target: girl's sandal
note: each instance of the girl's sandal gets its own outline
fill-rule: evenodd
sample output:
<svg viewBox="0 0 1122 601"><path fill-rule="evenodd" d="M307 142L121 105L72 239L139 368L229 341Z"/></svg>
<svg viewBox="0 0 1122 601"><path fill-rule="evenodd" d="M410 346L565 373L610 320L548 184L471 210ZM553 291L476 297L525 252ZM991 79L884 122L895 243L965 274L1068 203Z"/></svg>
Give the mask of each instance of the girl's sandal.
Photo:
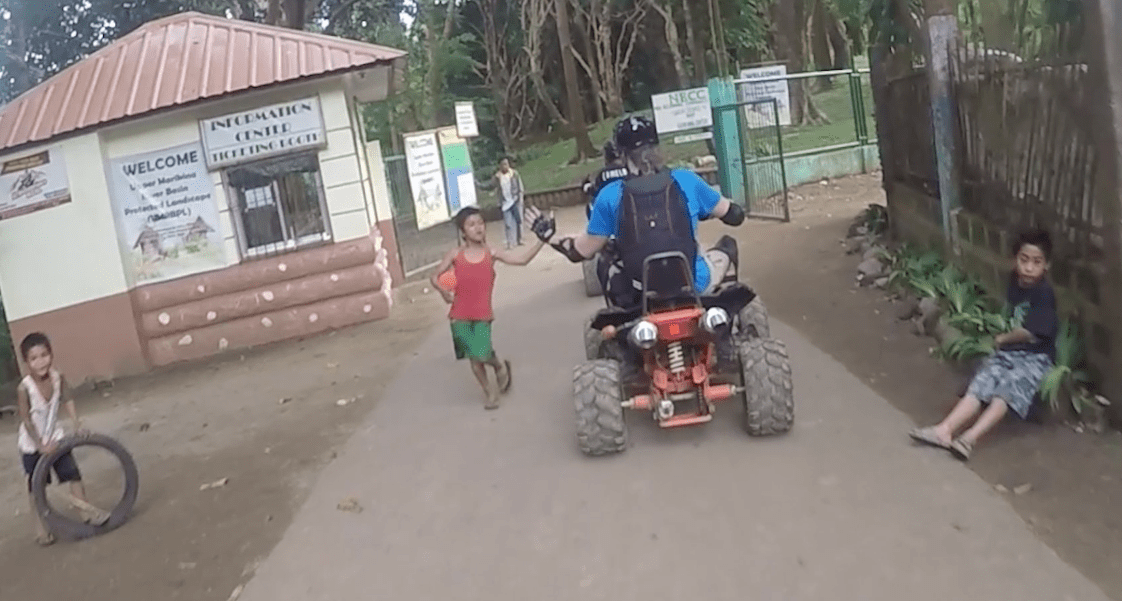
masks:
<svg viewBox="0 0 1122 601"><path fill-rule="evenodd" d="M967 461L972 453L974 444L959 437L958 439L954 440L950 446L950 451L954 456L962 461Z"/></svg>
<svg viewBox="0 0 1122 601"><path fill-rule="evenodd" d="M36 542L39 546L43 547L52 546L55 542L55 538L49 534L44 535L36 536Z"/></svg>
<svg viewBox="0 0 1122 601"><path fill-rule="evenodd" d="M921 443L938 448L946 450L950 449L951 445L941 440L938 436L935 427L914 428L908 435L914 440Z"/></svg>

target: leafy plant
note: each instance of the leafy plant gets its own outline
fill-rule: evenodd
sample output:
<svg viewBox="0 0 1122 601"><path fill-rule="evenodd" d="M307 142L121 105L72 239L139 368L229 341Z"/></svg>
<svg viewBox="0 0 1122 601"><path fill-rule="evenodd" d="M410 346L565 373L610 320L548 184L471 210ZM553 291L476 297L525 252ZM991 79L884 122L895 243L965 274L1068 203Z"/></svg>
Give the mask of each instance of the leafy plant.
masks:
<svg viewBox="0 0 1122 601"><path fill-rule="evenodd" d="M994 352L993 339L988 337L964 335L960 337L947 340L941 345L935 349L934 355L941 359L962 362L990 355Z"/></svg>
<svg viewBox="0 0 1122 601"><path fill-rule="evenodd" d="M1080 368L1083 363L1085 352L1082 339L1079 334L1077 325L1072 320L1063 320L1056 341L1056 359L1053 367L1046 375L1040 387L1040 396L1055 413L1062 410L1062 397L1066 393L1074 410L1080 415L1085 408L1086 396L1079 388L1090 383L1089 375Z"/></svg>

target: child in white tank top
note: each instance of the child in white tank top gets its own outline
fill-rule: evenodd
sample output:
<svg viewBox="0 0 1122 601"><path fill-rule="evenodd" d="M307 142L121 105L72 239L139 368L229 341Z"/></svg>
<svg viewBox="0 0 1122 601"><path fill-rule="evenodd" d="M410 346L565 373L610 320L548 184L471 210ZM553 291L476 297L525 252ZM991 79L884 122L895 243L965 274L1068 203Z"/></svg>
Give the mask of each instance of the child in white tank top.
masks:
<svg viewBox="0 0 1122 601"><path fill-rule="evenodd" d="M29 373L18 386L18 404L21 420L18 439L18 445L27 477L31 512L39 544L48 545L54 542L53 536L48 532L39 516L31 490L31 477L40 458L54 451L65 436L58 422L60 408L64 403L75 432L81 429L74 402L70 397L62 374L53 368L53 357L49 339L41 333L33 333L24 338L19 347ZM86 496L79 469L72 454L68 451L56 460L53 470L59 481L69 483L70 495L85 504ZM83 517L89 522L99 524L106 522L109 515L100 510L96 512L83 512Z"/></svg>

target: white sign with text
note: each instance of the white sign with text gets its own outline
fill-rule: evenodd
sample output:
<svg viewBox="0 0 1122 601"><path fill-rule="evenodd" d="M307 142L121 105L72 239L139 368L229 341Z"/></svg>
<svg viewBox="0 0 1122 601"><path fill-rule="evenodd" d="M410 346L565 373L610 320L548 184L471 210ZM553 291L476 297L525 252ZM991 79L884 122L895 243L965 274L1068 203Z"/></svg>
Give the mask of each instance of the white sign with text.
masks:
<svg viewBox="0 0 1122 601"><path fill-rule="evenodd" d="M701 87L662 94L652 95L652 103L657 131L662 134L701 128L712 126L712 112L708 87Z"/></svg>
<svg viewBox="0 0 1122 601"><path fill-rule="evenodd" d="M165 150L112 159L110 167L113 208L122 247L127 251L128 265L137 283L147 283L181 277L227 266L213 182L207 168L202 145L195 143Z"/></svg>
<svg viewBox="0 0 1122 601"><path fill-rule="evenodd" d="M311 97L201 121L200 125L205 151L206 164L211 170L230 165L256 160L306 149L326 146L326 135L319 97Z"/></svg>
<svg viewBox="0 0 1122 601"><path fill-rule="evenodd" d="M765 80L758 83L745 83L737 84L741 102L775 99L778 110L778 116L775 113L775 106L770 103L758 103L745 106L746 127L751 129L775 126L778 118L778 125L791 126L790 101L790 92L787 78L787 66L782 64L745 69L741 71L740 78L750 80Z"/></svg>
<svg viewBox="0 0 1122 601"><path fill-rule="evenodd" d="M70 190L66 165L60 147L9 160L0 164L0 220L7 219L72 202L72 198Z"/></svg>
<svg viewBox="0 0 1122 601"><path fill-rule="evenodd" d="M436 132L428 132L404 135L406 162L415 211L416 225L419 231L446 221L450 218L444 182L444 174Z"/></svg>
<svg viewBox="0 0 1122 601"><path fill-rule="evenodd" d="M479 136L478 124L473 103L471 102L455 102L455 112L457 131L458 136L465 139Z"/></svg>

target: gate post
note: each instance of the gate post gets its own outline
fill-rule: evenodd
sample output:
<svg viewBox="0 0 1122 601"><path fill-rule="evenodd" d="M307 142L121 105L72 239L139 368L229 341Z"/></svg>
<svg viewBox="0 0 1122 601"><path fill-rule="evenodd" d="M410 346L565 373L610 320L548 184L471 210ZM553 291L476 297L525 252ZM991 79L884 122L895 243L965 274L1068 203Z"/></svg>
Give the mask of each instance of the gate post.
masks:
<svg viewBox="0 0 1122 601"><path fill-rule="evenodd" d="M1104 257L1102 295L1103 328L1107 340L1096 341L1106 352L1108 367L1102 370L1102 391L1112 403L1112 412L1116 427L1122 423L1122 198L1119 193L1122 188L1122 40L1116 35L1122 24L1122 13L1114 0L1091 0L1082 4L1091 14L1084 14L1084 22L1090 30L1088 53L1090 93L1095 124L1102 124L1091 129L1095 132L1101 182L1097 182L1094 188L1103 221Z"/></svg>
<svg viewBox="0 0 1122 601"><path fill-rule="evenodd" d="M950 54L952 47L957 46L958 26L953 0L926 0L928 40L927 57L932 119L940 192L943 231L950 251L956 248L953 232L953 213L960 205L960 184L957 166L957 136L955 118L955 111L950 73Z"/></svg>
<svg viewBox="0 0 1122 601"><path fill-rule="evenodd" d="M723 195L741 205L746 205L746 191L744 185L744 157L742 156L738 113L740 109L736 85L728 78L714 78L709 81L709 90L713 116L714 145L718 162L718 179Z"/></svg>

